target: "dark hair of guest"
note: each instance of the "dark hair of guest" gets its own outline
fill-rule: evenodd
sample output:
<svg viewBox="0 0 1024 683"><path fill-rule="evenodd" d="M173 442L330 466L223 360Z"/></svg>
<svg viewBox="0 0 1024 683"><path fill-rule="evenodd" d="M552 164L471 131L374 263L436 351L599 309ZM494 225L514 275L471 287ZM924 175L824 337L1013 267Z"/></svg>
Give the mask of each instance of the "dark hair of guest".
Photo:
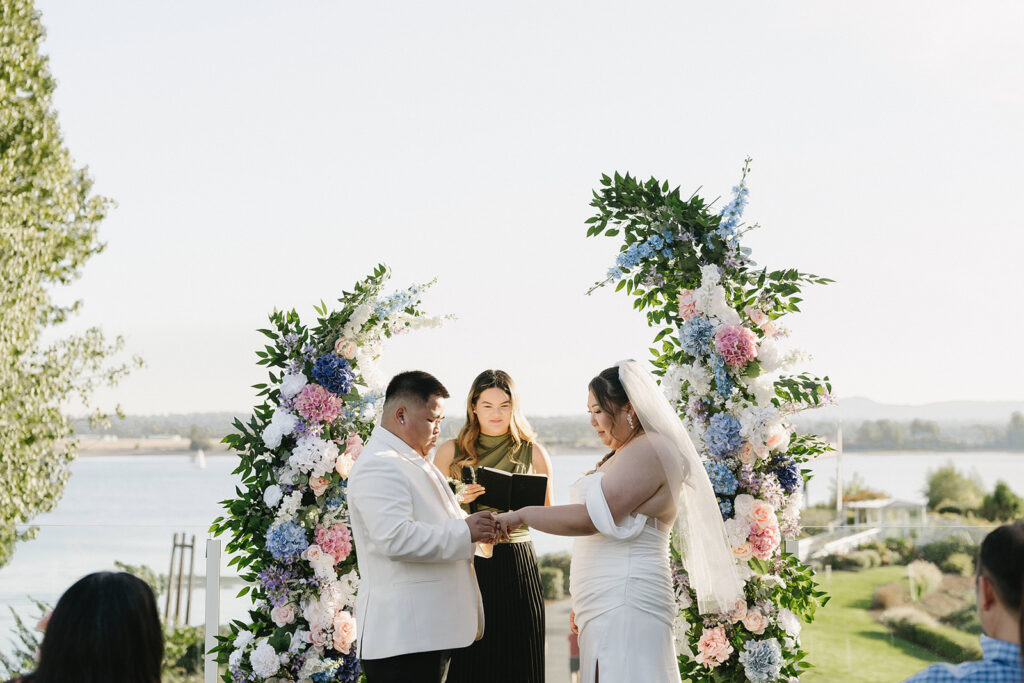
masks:
<svg viewBox="0 0 1024 683"><path fill-rule="evenodd" d="M1018 638L1020 643L1024 644L1024 521L1017 521L1002 526L989 533L982 542L979 552L978 565L978 573L987 577L992 584L999 600L1010 612L1018 612ZM1024 661L1024 649L1022 649L1022 661Z"/></svg>
<svg viewBox="0 0 1024 683"><path fill-rule="evenodd" d="M160 683L164 644L162 630L154 595L149 585L137 577L124 572L97 572L84 577L71 586L60 598L47 625L40 650L39 664L34 676L29 679L34 683L107 683L113 681L128 683Z"/></svg>
<svg viewBox="0 0 1024 683"><path fill-rule="evenodd" d="M395 375L388 384L385 395L385 402L389 403L397 399L407 400L412 399L416 400L423 404L427 403L431 396L437 395L443 398L448 398L450 394L443 384L431 374L423 371L407 371Z"/></svg>
<svg viewBox="0 0 1024 683"><path fill-rule="evenodd" d="M602 371L592 379L588 386L589 390L593 393L602 411L608 415L613 428L615 424L615 414L630 402L619 376L619 366L613 366ZM632 430L631 438L642 432L643 428L637 419ZM613 455L616 451L611 451L602 458L595 467L599 467Z"/></svg>

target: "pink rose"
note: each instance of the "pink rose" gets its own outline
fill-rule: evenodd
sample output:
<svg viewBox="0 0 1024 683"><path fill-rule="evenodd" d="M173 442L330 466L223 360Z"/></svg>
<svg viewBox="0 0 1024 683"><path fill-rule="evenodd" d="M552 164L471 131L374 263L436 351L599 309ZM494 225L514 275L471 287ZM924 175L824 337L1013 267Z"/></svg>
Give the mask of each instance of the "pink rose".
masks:
<svg viewBox="0 0 1024 683"><path fill-rule="evenodd" d="M733 649L726 636L724 627L720 626L704 630L697 644L698 653L695 658L697 662L708 668L715 668L728 659L732 653Z"/></svg>
<svg viewBox="0 0 1024 683"><path fill-rule="evenodd" d="M735 367L742 367L757 356L758 349L756 337L752 331L740 325L727 325L720 328L715 336L715 348L722 357L726 364Z"/></svg>
<svg viewBox="0 0 1024 683"><path fill-rule="evenodd" d="M363 447L363 443L359 435L355 433L348 435L346 442L346 447L345 451L351 458L353 462L357 460Z"/></svg>
<svg viewBox="0 0 1024 683"><path fill-rule="evenodd" d="M680 315L686 322L697 314L696 305L696 301L692 290L683 289L678 296L678 309Z"/></svg>
<svg viewBox="0 0 1024 683"><path fill-rule="evenodd" d="M747 306L744 310L753 323L759 327L770 321L769 317L761 310Z"/></svg>
<svg viewBox="0 0 1024 683"><path fill-rule="evenodd" d="M749 540L754 550L754 556L762 560L769 560L781 542L781 536L778 526L769 526L762 529L755 529L751 534Z"/></svg>
<svg viewBox="0 0 1024 683"><path fill-rule="evenodd" d="M749 541L746 541L741 544L732 548L734 558L743 561L747 561L753 557L754 547Z"/></svg>
<svg viewBox="0 0 1024 683"><path fill-rule="evenodd" d="M315 543L307 547L307 549L302 553L301 558L313 564L320 562L324 554L323 549Z"/></svg>
<svg viewBox="0 0 1024 683"><path fill-rule="evenodd" d="M355 356L356 344L343 336L341 336L336 341L334 347L334 353L347 359L350 360Z"/></svg>
<svg viewBox="0 0 1024 683"><path fill-rule="evenodd" d="M749 442L745 442L737 454L737 456L742 463L748 465L754 462L756 455L754 449Z"/></svg>
<svg viewBox="0 0 1024 683"><path fill-rule="evenodd" d="M354 617L346 610L342 610L336 613L333 621L334 631L333 646L335 650L344 654L349 654L351 646L356 638L356 622Z"/></svg>
<svg viewBox="0 0 1024 683"><path fill-rule="evenodd" d="M309 481L310 488L311 488L316 496L321 496L325 492L329 485L329 480L323 477L312 477Z"/></svg>
<svg viewBox="0 0 1024 683"><path fill-rule="evenodd" d="M353 459L346 453L342 453L336 458L335 465L335 470L343 479L347 479L354 463Z"/></svg>
<svg viewBox="0 0 1024 683"><path fill-rule="evenodd" d="M790 439L789 431L780 425L775 425L770 430L766 443L766 447L770 450L784 452L789 445Z"/></svg>
<svg viewBox="0 0 1024 683"><path fill-rule="evenodd" d="M777 518L773 506L766 502L761 500L755 500L750 513L750 517L753 524L756 529L762 529L769 526L778 526Z"/></svg>
<svg viewBox="0 0 1024 683"><path fill-rule="evenodd" d="M769 337L774 337L777 333L777 329L774 323L770 320L759 326L764 334Z"/></svg>
<svg viewBox="0 0 1024 683"><path fill-rule="evenodd" d="M310 635L310 639L311 643L318 651L322 651L327 646L329 641L328 636L325 630L321 628L312 628Z"/></svg>
<svg viewBox="0 0 1024 683"><path fill-rule="evenodd" d="M746 601L742 599L736 601L733 610L731 610L729 614L731 622L734 623L741 621L747 616L748 610Z"/></svg>
<svg viewBox="0 0 1024 683"><path fill-rule="evenodd" d="M762 635L768 625L768 620L760 610L755 608L748 611L745 617L741 620L745 628L752 633L756 635Z"/></svg>
<svg viewBox="0 0 1024 683"><path fill-rule="evenodd" d="M296 614L293 604L287 603L288 604L278 605L272 609L270 615L272 620L276 626L281 627L295 622Z"/></svg>
<svg viewBox="0 0 1024 683"><path fill-rule="evenodd" d="M767 446L763 445L755 445L754 448L754 452L757 457L762 460L767 458L770 452Z"/></svg>

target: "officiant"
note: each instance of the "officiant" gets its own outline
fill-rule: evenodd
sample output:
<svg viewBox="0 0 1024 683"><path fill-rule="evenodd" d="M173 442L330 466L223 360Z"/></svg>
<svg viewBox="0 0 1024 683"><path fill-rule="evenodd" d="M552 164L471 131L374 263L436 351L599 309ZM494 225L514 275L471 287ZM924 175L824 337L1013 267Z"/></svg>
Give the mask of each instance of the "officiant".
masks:
<svg viewBox="0 0 1024 683"><path fill-rule="evenodd" d="M447 681L451 683L468 683L486 680L496 683L543 683L545 620L543 593L535 552L528 527L523 526L511 532L510 538L495 545L491 561L474 565L482 597L487 626L484 636L469 647L453 653ZM465 510L507 511L509 488L505 488L499 497L496 486L489 491L477 482L486 467L493 478L495 470L515 475L544 475L548 485L530 493L532 478L523 478L525 486L512 489L520 495L535 495L541 499L524 504L551 504L551 463L548 453L538 442L522 412L518 392L512 378L503 370L485 370L473 381L467 400L466 421L457 438L440 445L435 458L435 466L448 476L468 483L461 500Z"/></svg>

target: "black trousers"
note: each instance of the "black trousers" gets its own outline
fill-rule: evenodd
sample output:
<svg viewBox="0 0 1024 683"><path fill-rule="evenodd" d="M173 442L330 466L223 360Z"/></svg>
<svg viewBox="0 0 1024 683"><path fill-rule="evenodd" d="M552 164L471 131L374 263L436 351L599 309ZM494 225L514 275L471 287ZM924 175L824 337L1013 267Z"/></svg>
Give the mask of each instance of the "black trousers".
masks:
<svg viewBox="0 0 1024 683"><path fill-rule="evenodd" d="M445 683L451 655L451 650L412 653L377 659L362 659L360 663L368 683Z"/></svg>

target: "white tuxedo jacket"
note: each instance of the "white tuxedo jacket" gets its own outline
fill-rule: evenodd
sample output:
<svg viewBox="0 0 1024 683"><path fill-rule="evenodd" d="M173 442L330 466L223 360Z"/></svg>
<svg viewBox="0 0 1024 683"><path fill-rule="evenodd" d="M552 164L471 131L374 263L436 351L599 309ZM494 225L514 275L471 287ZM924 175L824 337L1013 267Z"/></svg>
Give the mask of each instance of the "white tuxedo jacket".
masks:
<svg viewBox="0 0 1024 683"><path fill-rule="evenodd" d="M483 607L472 563L475 550L463 513L440 471L392 433L378 425L351 470L348 481L348 505L361 580L356 603L359 657L377 659L403 654L466 647L482 636L484 624Z"/></svg>

